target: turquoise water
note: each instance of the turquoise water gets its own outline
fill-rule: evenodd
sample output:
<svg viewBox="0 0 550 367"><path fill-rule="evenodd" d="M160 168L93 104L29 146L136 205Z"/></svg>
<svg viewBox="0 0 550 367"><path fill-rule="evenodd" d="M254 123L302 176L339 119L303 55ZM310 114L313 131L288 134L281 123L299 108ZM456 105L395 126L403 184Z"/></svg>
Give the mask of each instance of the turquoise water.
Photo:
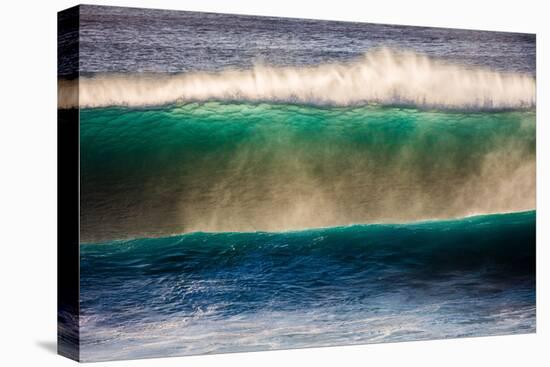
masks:
<svg viewBox="0 0 550 367"><path fill-rule="evenodd" d="M164 235L196 231L226 231L285 230L333 226L355 223L390 222L409 222L423 219L462 217L477 213L520 211L534 208L535 176L535 110L505 111L443 111L377 106L345 107L235 102L231 103L210 102L138 109L116 108L85 109L81 111L81 218L82 240L88 241Z"/></svg>
<svg viewBox="0 0 550 367"><path fill-rule="evenodd" d="M361 225L276 233L195 233L159 238L148 238L81 245L81 357L83 361L242 351L441 338L526 333L535 331L535 211L483 216L455 220L393 225Z"/></svg>

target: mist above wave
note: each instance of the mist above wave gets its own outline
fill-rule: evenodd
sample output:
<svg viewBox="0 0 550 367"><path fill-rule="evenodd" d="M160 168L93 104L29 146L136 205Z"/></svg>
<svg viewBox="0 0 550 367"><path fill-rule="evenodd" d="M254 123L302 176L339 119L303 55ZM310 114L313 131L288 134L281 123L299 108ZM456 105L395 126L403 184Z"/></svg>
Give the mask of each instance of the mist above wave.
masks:
<svg viewBox="0 0 550 367"><path fill-rule="evenodd" d="M362 57L350 63L334 63L297 67L282 67L259 65L246 70L230 69L215 73L196 72L170 75L134 74L100 74L90 77L80 77L77 98L75 95L75 81L59 80L58 108L85 107L127 106L133 107L170 104L180 102L218 100L235 100L289 102L338 105L344 106L374 103L393 105L397 104L462 109L496 109L533 107L536 103L536 81L531 75L498 72L483 68L454 64L412 52L387 49L378 49L367 53Z"/></svg>

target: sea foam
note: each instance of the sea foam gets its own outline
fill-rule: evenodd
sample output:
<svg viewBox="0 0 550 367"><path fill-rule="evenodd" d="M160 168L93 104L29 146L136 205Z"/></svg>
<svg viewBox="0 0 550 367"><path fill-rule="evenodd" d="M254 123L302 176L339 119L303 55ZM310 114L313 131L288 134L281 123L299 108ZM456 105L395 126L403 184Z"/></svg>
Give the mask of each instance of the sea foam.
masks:
<svg viewBox="0 0 550 367"><path fill-rule="evenodd" d="M257 65L250 69L230 69L215 73L197 72L177 74L101 74L79 78L79 95L75 99L74 86L76 81L59 80L59 108L123 106L136 107L211 100L226 101L239 100L323 104L343 106L367 104L404 105L458 109L501 109L534 107L536 103L536 83L534 77L525 74L501 72L479 67L460 65L411 52L386 49L379 49L365 53L363 57L347 63L332 63L313 66L285 67L279 66Z"/></svg>

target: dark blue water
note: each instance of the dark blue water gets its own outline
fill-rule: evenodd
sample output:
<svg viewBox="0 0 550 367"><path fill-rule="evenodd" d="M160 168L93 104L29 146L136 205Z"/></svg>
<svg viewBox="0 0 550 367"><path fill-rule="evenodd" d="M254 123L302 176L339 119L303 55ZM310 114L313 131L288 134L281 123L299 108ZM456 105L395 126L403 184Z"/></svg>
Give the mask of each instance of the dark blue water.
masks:
<svg viewBox="0 0 550 367"><path fill-rule="evenodd" d="M402 225L363 225L281 233L198 233L162 238L81 245L81 318L82 358L86 360L241 351L312 346L534 332L535 326L535 211L511 214L484 216L452 221L441 221Z"/></svg>
<svg viewBox="0 0 550 367"><path fill-rule="evenodd" d="M488 67L495 70L528 73L534 75L536 66L536 38L534 34L494 32L327 21L230 15L162 10L86 6L81 6L80 25L80 70L83 74L103 72L127 73L132 72L186 72L200 70L210 71L228 68L248 68L257 63L272 65L309 65L353 60L373 48L382 46L400 49L409 49L426 55L464 64Z"/></svg>

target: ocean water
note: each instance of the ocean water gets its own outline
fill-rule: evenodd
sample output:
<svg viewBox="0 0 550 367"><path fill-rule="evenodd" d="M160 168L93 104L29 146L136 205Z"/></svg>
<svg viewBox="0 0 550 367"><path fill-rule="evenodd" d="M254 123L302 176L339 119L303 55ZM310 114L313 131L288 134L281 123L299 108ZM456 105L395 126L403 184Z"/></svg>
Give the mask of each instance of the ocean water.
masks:
<svg viewBox="0 0 550 367"><path fill-rule="evenodd" d="M529 333L536 330L535 258L536 196L536 35L444 29L90 6L80 6L80 74L77 100L72 93L77 85L61 59L59 87L59 109L80 108L80 358L87 361L490 335ZM74 324L73 313L61 314L61 327ZM59 48L74 46L61 36Z"/></svg>
<svg viewBox="0 0 550 367"><path fill-rule="evenodd" d="M536 36L532 34L497 32L345 22L266 17L259 17L146 9L103 7L85 5L80 7L80 74L113 73L178 73L193 72L197 70L218 71L230 68L249 68L258 63L280 66L314 65L354 60L373 48L382 47L405 49L462 64L486 67L500 71L528 73L534 76L536 68Z"/></svg>
<svg viewBox="0 0 550 367"><path fill-rule="evenodd" d="M535 211L518 213L482 216L446 221L436 221L399 225L360 225L277 233L196 233L159 238L140 239L81 245L81 357L83 361L305 347L535 332Z"/></svg>

